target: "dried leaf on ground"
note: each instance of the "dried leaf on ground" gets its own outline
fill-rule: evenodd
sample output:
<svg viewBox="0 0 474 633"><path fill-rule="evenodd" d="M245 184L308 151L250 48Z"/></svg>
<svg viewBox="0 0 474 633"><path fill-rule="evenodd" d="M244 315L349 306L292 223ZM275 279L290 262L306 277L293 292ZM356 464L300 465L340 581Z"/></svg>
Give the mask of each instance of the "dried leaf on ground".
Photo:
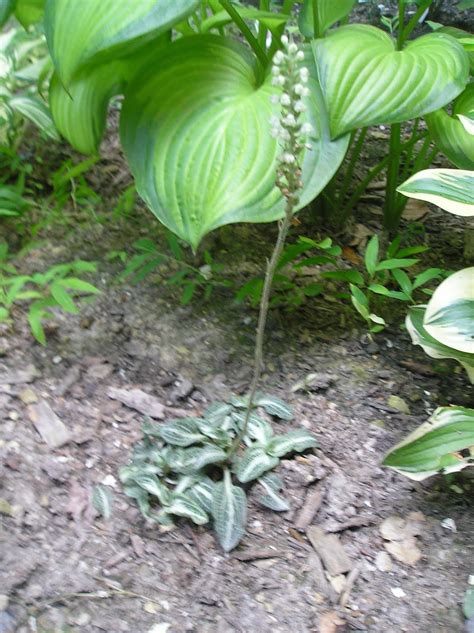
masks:
<svg viewBox="0 0 474 633"><path fill-rule="evenodd" d="M425 202L421 200L410 199L407 204L403 212L402 217L409 221L417 221L423 218L430 210L429 205Z"/></svg>
<svg viewBox="0 0 474 633"><path fill-rule="evenodd" d="M338 537L334 534L326 534L323 529L317 526L310 526L307 531L307 535L312 545L320 557L326 569L331 576L335 576L349 572L352 568L352 564L345 551Z"/></svg>
<svg viewBox="0 0 474 633"><path fill-rule="evenodd" d="M112 399L117 400L126 406L151 417L157 419L163 419L165 415L165 406L155 397L150 395L139 389L132 389L130 390L114 388L108 388L107 395Z"/></svg>
<svg viewBox="0 0 474 633"><path fill-rule="evenodd" d="M30 419L43 440L50 448L57 448L62 446L71 440L71 433L51 408L44 400L35 405L31 405L28 409Z"/></svg>
<svg viewBox="0 0 474 633"><path fill-rule="evenodd" d="M324 614L320 617L319 624L319 633L344 633L348 630L345 622L341 618L335 611L331 611Z"/></svg>
<svg viewBox="0 0 474 633"><path fill-rule="evenodd" d="M421 533L425 519L424 515L419 512L412 512L404 519L399 516L391 516L384 520L379 529L382 536L385 539L384 546L389 553L397 560L405 564L413 566L419 561L422 555L415 537Z"/></svg>

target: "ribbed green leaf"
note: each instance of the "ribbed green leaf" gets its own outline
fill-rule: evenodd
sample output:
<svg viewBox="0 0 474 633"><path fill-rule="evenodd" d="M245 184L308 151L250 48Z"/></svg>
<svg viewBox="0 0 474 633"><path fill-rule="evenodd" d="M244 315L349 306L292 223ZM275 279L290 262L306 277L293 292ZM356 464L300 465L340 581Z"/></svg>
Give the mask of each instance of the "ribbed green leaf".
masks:
<svg viewBox="0 0 474 633"><path fill-rule="evenodd" d="M11 98L8 103L10 108L23 116L32 122L49 137L55 140L59 140L59 136L49 111L44 102L37 97L29 96L22 96L18 95Z"/></svg>
<svg viewBox="0 0 474 633"><path fill-rule="evenodd" d="M413 344L421 346L427 355L433 358L445 358L454 359L461 363L467 371L470 381L474 384L474 358L473 354L463 352L447 346L429 334L425 328L423 323L425 314L426 306L415 306L410 309L406 319L406 327L412 339Z"/></svg>
<svg viewBox="0 0 474 633"><path fill-rule="evenodd" d="M405 196L430 202L453 214L469 217L474 216L474 171L447 169L429 169L417 173L402 184L397 190ZM474 146L474 135L471 140Z"/></svg>
<svg viewBox="0 0 474 633"><path fill-rule="evenodd" d="M474 266L457 272L445 279L435 291L428 304L424 319L424 328L431 336L445 345L456 350L471 354L474 361Z"/></svg>
<svg viewBox="0 0 474 633"><path fill-rule="evenodd" d="M202 507L205 512L210 513L212 512L214 491L216 484L208 477L203 478L203 479L186 491L186 495L199 506Z"/></svg>
<svg viewBox="0 0 474 633"><path fill-rule="evenodd" d="M266 494L262 496L258 499L259 503L266 507L275 511L282 512L290 510L290 506L286 499L285 499L278 494L283 487L283 483L278 475L268 474L258 480L264 489Z"/></svg>
<svg viewBox="0 0 474 633"><path fill-rule="evenodd" d="M286 421L290 421L293 417L293 409L281 399L275 396L264 394L257 394L255 400L255 406L262 407L268 414L279 418Z"/></svg>
<svg viewBox="0 0 474 633"><path fill-rule="evenodd" d="M275 457L282 457L287 454L293 452L303 452L309 448L316 447L318 444L317 440L307 431L304 429L299 429L280 436L274 437L268 444L266 448L268 455Z"/></svg>
<svg viewBox="0 0 474 633"><path fill-rule="evenodd" d="M428 422L422 425L392 449L384 459L383 464L396 470L415 480L422 480L439 472L449 473L458 471L473 464L474 448L474 410L461 407L450 407L438 408ZM467 454L460 454L460 451L467 451Z"/></svg>
<svg viewBox="0 0 474 633"><path fill-rule="evenodd" d="M0 0L0 28L2 27L10 16L13 10L15 0Z"/></svg>
<svg viewBox="0 0 474 633"><path fill-rule="evenodd" d="M173 494L170 503L166 508L166 513L187 518L193 521L195 524L200 525L206 524L209 520L209 518L205 511L186 494Z"/></svg>
<svg viewBox="0 0 474 633"><path fill-rule="evenodd" d="M116 0L46 0L45 27L49 48L62 83L67 87L79 70L86 65L91 66L124 56L129 56L135 51L155 38L194 11L199 4L198 0L131 0L122 3Z"/></svg>
<svg viewBox="0 0 474 633"><path fill-rule="evenodd" d="M247 519L247 500L246 495L243 489L232 484L230 473L227 470L224 475L224 480L216 485L213 498L213 509L214 527L220 543L223 549L227 552L233 549L239 543L245 532L245 528Z"/></svg>
<svg viewBox="0 0 474 633"><path fill-rule="evenodd" d="M15 15L19 22L26 28L40 21L43 16L45 4L45 0L16 0L15 5Z"/></svg>
<svg viewBox="0 0 474 633"><path fill-rule="evenodd" d="M236 474L240 482L246 483L259 478L266 472L277 466L279 462L279 459L268 454L265 449L259 446L252 446L247 449L238 463Z"/></svg>
<svg viewBox="0 0 474 633"><path fill-rule="evenodd" d="M272 87L270 76L262 85L258 84L253 56L240 43L211 35L180 38L162 51L156 63L151 64L136 77L126 92L121 119L121 137L139 192L153 212L168 228L195 247L205 234L222 225L238 222L268 222L284 216L284 199L275 184L277 157L280 151L277 141L271 137L270 116L279 114L278 107L270 102L270 97L277 89ZM331 144L321 92L316 80L316 69L309 55L304 63L310 67L312 96L308 98L308 119L316 131L317 140L310 139L313 148L305 152L302 167L304 185L299 202L300 209L307 204L318 194L335 172L347 149L347 138Z"/></svg>
<svg viewBox="0 0 474 633"><path fill-rule="evenodd" d="M436 31L450 35L459 41L463 46L468 53L470 61L471 75L474 73L474 52L472 46L474 42L474 36L467 32L463 30L456 27L449 26L445 26L438 29L435 29Z"/></svg>
<svg viewBox="0 0 474 633"><path fill-rule="evenodd" d="M159 432L162 439L174 446L187 447L206 439L199 430L197 423L194 419L177 419L162 425Z"/></svg>
<svg viewBox="0 0 474 633"><path fill-rule="evenodd" d="M322 37L328 28L349 14L357 0L318 0L317 5L318 18L319 36ZM315 37L314 30L314 14L313 10L314 4L314 0L305 0L300 11L298 23L301 33L306 37L312 38Z"/></svg>
<svg viewBox="0 0 474 633"><path fill-rule="evenodd" d="M225 461L227 456L226 452L217 446L211 444L201 447L193 447L181 451L179 459L174 466L175 471L185 474L190 474L199 472L202 469L211 464L216 464Z"/></svg>
<svg viewBox="0 0 474 633"><path fill-rule="evenodd" d="M438 147L457 167L467 170L474 170L474 137L464 126L458 115L467 116L474 111L474 83L471 83L458 98L454 101L452 116L445 110L441 109L426 116L425 118L429 131Z"/></svg>
<svg viewBox="0 0 474 633"><path fill-rule="evenodd" d="M313 41L313 46L318 62L321 83L330 115L330 126L333 139L354 129L371 125L401 122L432 112L447 104L460 94L468 81L469 69L469 60L461 44L448 35L436 32L409 42L403 51L396 51L395 42L388 34L372 26L356 24L342 27L329 34L325 39Z"/></svg>
<svg viewBox="0 0 474 633"><path fill-rule="evenodd" d="M170 497L170 493L168 489L156 476L143 474L144 475L139 475L133 478L133 482L148 493L158 498L163 505L168 505Z"/></svg>

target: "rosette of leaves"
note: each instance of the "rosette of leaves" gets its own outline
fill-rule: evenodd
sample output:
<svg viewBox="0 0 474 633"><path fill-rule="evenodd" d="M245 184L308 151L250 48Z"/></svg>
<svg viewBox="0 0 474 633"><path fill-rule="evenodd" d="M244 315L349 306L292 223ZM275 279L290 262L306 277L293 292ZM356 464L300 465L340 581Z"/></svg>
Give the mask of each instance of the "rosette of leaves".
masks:
<svg viewBox="0 0 474 633"><path fill-rule="evenodd" d="M276 511L285 511L289 509L288 501L281 495L282 481L271 471L277 467L281 458L287 454L303 452L318 445L315 439L305 428L275 435L270 419L291 420L292 409L279 398L258 393L242 441L245 448L235 454L231 449L236 438L241 437L248 403L246 398L235 397L230 402L214 403L199 417L169 420L162 424L144 421L142 441L135 446L131 463L122 469L120 475L125 494L135 499L143 515L163 526L172 526L177 517L183 517L200 526L211 522L223 550L229 551L237 545L245 533L247 517L247 492L256 483L260 491L259 504Z"/></svg>

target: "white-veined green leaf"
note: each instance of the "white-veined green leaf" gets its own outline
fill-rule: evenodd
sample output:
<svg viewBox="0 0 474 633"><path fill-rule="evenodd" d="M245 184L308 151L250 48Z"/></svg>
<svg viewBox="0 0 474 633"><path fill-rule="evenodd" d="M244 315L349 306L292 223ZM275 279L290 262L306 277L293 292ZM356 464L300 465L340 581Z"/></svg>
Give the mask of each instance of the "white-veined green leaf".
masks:
<svg viewBox="0 0 474 633"><path fill-rule="evenodd" d="M271 137L270 116L279 114L279 106L271 103L270 98L278 89L271 86L271 76L259 85L254 59L248 50L240 43L212 35L180 38L162 50L155 63L150 63L127 87L121 118L121 135L124 148L137 184L137 190L160 221L195 248L205 234L220 226L238 222L268 222L283 217L285 202L274 180L280 151L277 140ZM311 149L306 151L302 160L302 189L298 208L304 207L319 193L338 168L347 149L348 137L330 143L324 105L312 56L308 48L304 64L309 67L311 96L307 98L307 117L315 131L315 138L309 138Z"/></svg>
<svg viewBox="0 0 474 633"><path fill-rule="evenodd" d="M111 491L107 487L100 485L94 486L92 497L92 502L96 510L107 520L111 518L112 514L113 495Z"/></svg>
<svg viewBox="0 0 474 633"><path fill-rule="evenodd" d="M255 406L261 407L270 415L289 422L293 417L293 409L281 399L275 396L264 394L257 394L255 398Z"/></svg>
<svg viewBox="0 0 474 633"><path fill-rule="evenodd" d="M267 445L266 450L268 454L274 457L279 458L291 452L302 452L310 448L315 447L319 444L316 439L309 432L304 429L298 429L281 436L275 436Z"/></svg>
<svg viewBox="0 0 474 633"><path fill-rule="evenodd" d="M206 439L199 430L198 426L195 420L191 418L187 419L178 419L170 421L160 427L159 433L161 438L173 446L186 447L196 443L201 442Z"/></svg>
<svg viewBox="0 0 474 633"><path fill-rule="evenodd" d="M212 513L214 489L216 484L208 477L204 477L189 489L186 491L187 496L198 505L203 508L205 512Z"/></svg>
<svg viewBox="0 0 474 633"><path fill-rule="evenodd" d="M286 499L285 499L278 494L283 487L283 483L278 475L272 474L268 474L258 480L264 489L266 494L258 498L259 503L268 508L275 511L282 512L290 510L290 506Z"/></svg>
<svg viewBox="0 0 474 633"><path fill-rule="evenodd" d="M470 465L474 465L474 410L456 406L438 408L431 417L429 421L423 424L390 451L383 461L383 465L392 468L414 480L422 480L439 472L448 473L458 471Z"/></svg>
<svg viewBox="0 0 474 633"><path fill-rule="evenodd" d="M245 533L247 517L247 500L246 495L243 489L232 484L231 476L228 470L225 470L223 481L216 484L213 499L213 508L214 528L222 548L227 552L235 548Z"/></svg>
<svg viewBox="0 0 474 633"><path fill-rule="evenodd" d="M225 451L217 446L209 444L201 447L192 447L181 451L179 461L174 465L174 469L178 472L185 474L191 474L199 471L209 465L224 462L226 459L227 455Z"/></svg>
<svg viewBox="0 0 474 633"><path fill-rule="evenodd" d="M270 424L254 411L252 411L249 416L246 435L250 438L264 444L270 439L273 434L273 430ZM239 429L243 429L247 412L243 411L241 412L234 412L232 417L237 422Z"/></svg>
<svg viewBox="0 0 474 633"><path fill-rule="evenodd" d="M474 140L472 134L466 130L458 115L469 116L474 110L474 83L471 83L455 101L453 105L452 116L444 108L425 116L425 119L430 133L437 146L458 168L468 170L474 170Z"/></svg>
<svg viewBox="0 0 474 633"><path fill-rule="evenodd" d="M474 171L450 169L428 169L417 173L402 184L397 190L405 196L422 200L432 203L453 214L468 217L474 216ZM474 136L472 142L474 146Z"/></svg>
<svg viewBox="0 0 474 633"><path fill-rule="evenodd" d="M116 0L46 0L45 29L49 48L59 76L66 89L78 71L86 65L90 67L123 56L129 56L139 48L149 43L195 10L199 4L198 0L131 0L125 2Z"/></svg>
<svg viewBox="0 0 474 633"><path fill-rule="evenodd" d="M412 339L413 344L421 346L427 355L433 358L446 358L456 360L463 365L467 372L471 383L474 383L474 355L454 349L445 345L436 339L427 332L423 324L426 306L415 306L410 308L409 312L406 318L406 327Z"/></svg>
<svg viewBox="0 0 474 633"><path fill-rule="evenodd" d="M168 505L170 498L170 493L168 489L155 475L149 474L141 474L134 477L131 481L148 493L158 498L161 504Z"/></svg>
<svg viewBox="0 0 474 633"><path fill-rule="evenodd" d="M322 37L327 30L334 24L348 15L356 3L356 0L318 0L317 5L319 37ZM301 33L306 37L312 38L315 37L314 28L314 14L313 10L314 4L314 0L305 0L300 11L298 23Z"/></svg>
<svg viewBox="0 0 474 633"><path fill-rule="evenodd" d="M166 513L187 518L191 520L198 525L204 525L209 521L209 517L203 509L185 494L176 493L172 495L169 505L166 508Z"/></svg>
<svg viewBox="0 0 474 633"><path fill-rule="evenodd" d="M462 92L468 80L469 72L469 60L462 46L452 37L437 32L409 41L403 51L397 51L394 40L382 30L368 25L357 24L340 27L323 39L314 41L313 46L318 63L320 80L330 115L330 127L333 138L362 127L406 121L437 110L450 102Z"/></svg>
<svg viewBox="0 0 474 633"><path fill-rule="evenodd" d="M38 98L29 96L14 96L9 101L9 107L29 120L33 123L49 137L55 140L59 140L59 136L47 106Z"/></svg>
<svg viewBox="0 0 474 633"><path fill-rule="evenodd" d="M457 272L451 275L440 284L429 301L424 318L424 328L432 337L448 347L471 354L474 360L474 266Z"/></svg>
<svg viewBox="0 0 474 633"><path fill-rule="evenodd" d="M247 448L237 465L236 474L240 482L246 483L259 478L266 472L276 467L279 463L279 459L268 454L265 449L259 446L252 446Z"/></svg>

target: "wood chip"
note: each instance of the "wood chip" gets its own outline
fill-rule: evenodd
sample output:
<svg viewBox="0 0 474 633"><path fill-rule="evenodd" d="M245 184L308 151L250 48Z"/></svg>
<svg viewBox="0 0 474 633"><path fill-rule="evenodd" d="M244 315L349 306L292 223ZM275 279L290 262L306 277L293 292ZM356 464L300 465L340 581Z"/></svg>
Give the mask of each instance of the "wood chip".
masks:
<svg viewBox="0 0 474 633"><path fill-rule="evenodd" d="M349 630L346 624L335 611L331 611L324 614L320 617L318 633L345 633Z"/></svg>
<svg viewBox="0 0 474 633"><path fill-rule="evenodd" d="M312 489L307 494L304 503L295 521L295 528L301 530L305 530L313 521L323 502L325 491L325 486L324 482L320 482Z"/></svg>
<svg viewBox="0 0 474 633"><path fill-rule="evenodd" d="M307 530L307 535L314 549L316 550L329 574L333 576L349 572L352 568L352 564L338 538L335 534L326 534L319 526L310 526Z"/></svg>
<svg viewBox="0 0 474 633"><path fill-rule="evenodd" d="M50 448L57 448L62 446L71 440L71 433L46 402L42 401L37 404L28 407L28 412L30 419L43 440Z"/></svg>
<svg viewBox="0 0 474 633"><path fill-rule="evenodd" d="M260 549L254 548L256 549L250 549L235 553L233 557L242 562L247 562L264 559L284 557L286 553L280 550L276 550L271 548L264 548Z"/></svg>
<svg viewBox="0 0 474 633"><path fill-rule="evenodd" d="M139 389L125 390L127 389L108 388L107 395L112 399L117 400L126 406L152 418L159 419L163 419L165 416L165 407L157 398L146 393Z"/></svg>

